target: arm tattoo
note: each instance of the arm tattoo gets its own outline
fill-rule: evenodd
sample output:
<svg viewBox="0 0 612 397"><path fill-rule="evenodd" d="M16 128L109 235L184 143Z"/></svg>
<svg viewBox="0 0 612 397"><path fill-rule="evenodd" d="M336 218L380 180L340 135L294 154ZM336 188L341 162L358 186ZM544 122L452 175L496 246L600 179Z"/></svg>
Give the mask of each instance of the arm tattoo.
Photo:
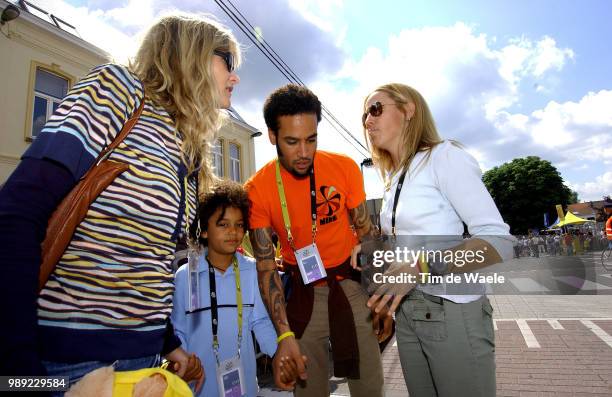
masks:
<svg viewBox="0 0 612 397"><path fill-rule="evenodd" d="M278 335L279 335L289 330L284 297L284 292L280 278L276 270L265 270L258 273L260 291L262 295L262 299L267 309Z"/></svg>
<svg viewBox="0 0 612 397"><path fill-rule="evenodd" d="M257 229L253 229L248 233L251 237L251 242L253 249L254 255L257 261L270 260L274 261L275 257L275 250L274 245L272 239L272 228L259 228Z"/></svg>
<svg viewBox="0 0 612 397"><path fill-rule="evenodd" d="M267 309L278 335L279 335L289 330L285 307L284 292L278 272L276 271L275 254L274 246L271 238L272 232L272 228L258 228L250 231L251 241L257 265L258 273L258 283L262 299Z"/></svg>
<svg viewBox="0 0 612 397"><path fill-rule="evenodd" d="M356 207L348 211L356 231L361 241L378 236L378 232L377 228L372 225L370 219L365 201Z"/></svg>

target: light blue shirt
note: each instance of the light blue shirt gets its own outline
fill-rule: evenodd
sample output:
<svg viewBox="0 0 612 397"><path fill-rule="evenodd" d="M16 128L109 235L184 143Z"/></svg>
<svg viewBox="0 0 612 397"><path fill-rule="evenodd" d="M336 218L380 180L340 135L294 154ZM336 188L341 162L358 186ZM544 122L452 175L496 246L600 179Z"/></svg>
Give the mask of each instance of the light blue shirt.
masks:
<svg viewBox="0 0 612 397"><path fill-rule="evenodd" d="M182 342L182 346L187 352L196 354L203 363L206 379L198 396L215 397L219 396L216 372L216 361L213 348L208 267L205 251L199 259L199 269L200 301L203 309L192 313L186 313L188 306L188 265L181 266L176 274L173 312L171 316L175 332ZM246 386L246 396L255 397L258 391L256 368L255 352L251 330L254 332L262 352L270 356L274 355L277 347L276 332L261 298L258 286L255 260L236 253L239 264L243 306L243 320L242 341L240 350ZM215 270L217 305L234 305L234 307L218 307L219 322L218 329L220 362L238 355L238 323L236 303L236 286L233 266L231 264L223 274Z"/></svg>

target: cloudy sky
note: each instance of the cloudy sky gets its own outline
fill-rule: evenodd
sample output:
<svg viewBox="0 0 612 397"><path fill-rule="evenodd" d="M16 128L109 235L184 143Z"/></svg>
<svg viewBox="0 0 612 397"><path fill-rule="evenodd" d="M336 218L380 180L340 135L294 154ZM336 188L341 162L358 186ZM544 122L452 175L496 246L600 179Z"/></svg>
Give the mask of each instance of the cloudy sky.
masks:
<svg viewBox="0 0 612 397"><path fill-rule="evenodd" d="M612 34L612 3L605 0L471 1L449 1L232 0L237 9L262 33L264 38L309 87L314 90L327 108L356 136L363 141L360 119L364 97L378 85L391 81L406 83L418 89L429 102L441 136L461 141L479 161L483 171L518 157L534 155L550 161L558 168L566 182L579 193L580 200L598 200L612 192L612 56L608 41ZM248 123L266 132L261 112L263 99L271 90L287 82L249 41L213 0L30 0L75 25L82 37L122 60L134 52L141 32L160 14L172 9L211 13L231 28L245 47L245 61L239 73L242 81L233 95L233 104ZM319 148L344 152L360 163L365 158L325 121L319 129ZM256 162L259 167L275 155L265 135L256 139ZM371 171L366 173L369 194L375 197L380 191Z"/></svg>

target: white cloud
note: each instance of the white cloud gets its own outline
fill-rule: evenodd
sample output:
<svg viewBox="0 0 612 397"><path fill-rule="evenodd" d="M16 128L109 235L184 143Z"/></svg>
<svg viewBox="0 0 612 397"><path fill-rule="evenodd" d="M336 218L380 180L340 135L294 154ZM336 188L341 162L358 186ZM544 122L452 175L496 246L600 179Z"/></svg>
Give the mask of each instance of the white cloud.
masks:
<svg viewBox="0 0 612 397"><path fill-rule="evenodd" d="M549 37L546 37L536 44L534 56L530 60L528 70L536 77L541 77L543 74L552 69L561 70L567 59L574 59L574 52L570 49L561 49L556 46L556 41Z"/></svg>
<svg viewBox="0 0 612 397"><path fill-rule="evenodd" d="M305 19L326 32L332 33L340 31L344 28L339 25L342 13L341 12L343 5L343 0L289 0L288 2L291 8L292 8L299 12Z"/></svg>
<svg viewBox="0 0 612 397"><path fill-rule="evenodd" d="M549 95L561 80L558 76L575 56L573 50L559 45L552 37L533 38L517 37L506 42L476 31L474 27L460 22L450 26L403 30L390 35L383 45L366 49L359 58L352 58L337 46L344 41L347 25L339 11L345 6L343 1L308 0L304 2L275 0L273 6L264 8L250 1L236 4L254 24L261 28L268 41L358 139L363 139L360 120L364 97L380 84L395 81L415 86L430 104L442 137L457 139L464 143L486 169L517 157L538 155L561 168L574 169L585 161L595 161L612 166L612 90L593 92L566 102L551 101L540 109L524 109L522 101L526 95ZM108 51L121 60L135 52L137 34L170 3L163 0L100 1L90 8L73 6L60 0L40 0L42 6L52 5L58 15L76 24L83 38ZM249 47L241 74L242 80L234 98L234 104L245 119L265 133L261 109L264 98L284 81L255 47ZM361 161L362 156L324 122L320 126L320 148L344 152ZM183 0L173 3L182 9L194 11L212 11L221 17L226 17L216 6L193 0ZM276 154L265 135L256 139L257 164L261 165ZM581 188L586 192L592 186L584 182ZM607 173L600 180L607 183ZM282 14L283 23L277 22ZM250 44L242 37L243 44Z"/></svg>
<svg viewBox="0 0 612 397"><path fill-rule="evenodd" d="M574 58L574 52L570 49L557 47L556 41L548 36L544 36L541 40L535 42L524 37L511 40L507 46L498 51L498 55L502 63L500 70L500 74L509 81L513 83L518 83L521 78L528 75L535 77L541 77L546 73L552 70L561 70L567 61Z"/></svg>
<svg viewBox="0 0 612 397"><path fill-rule="evenodd" d="M534 141L544 147L561 149L577 160L612 160L612 111L612 91L603 90L596 93L590 92L578 102L569 101L564 103L550 102L544 109L533 112L531 119L531 134Z"/></svg>
<svg viewBox="0 0 612 397"><path fill-rule="evenodd" d="M108 19L114 21L119 27L135 27L139 29L142 29L150 25L150 24L156 17L154 3L149 0L130 0L122 7L114 8L104 12L103 16Z"/></svg>
<svg viewBox="0 0 612 397"><path fill-rule="evenodd" d="M532 115L533 124L531 128L531 135L535 143L547 147L558 147L565 146L573 142L576 138L565 127L569 120L568 114L564 110L557 102L552 102L547 105L545 109L536 111Z"/></svg>
<svg viewBox="0 0 612 397"><path fill-rule="evenodd" d="M547 92L547 87L530 83L536 78L542 81L552 80L575 55L572 49L559 47L550 36L535 40L522 37L504 43L480 33L464 23L457 23L452 26L409 29L390 35L386 46L368 48L360 59L348 60L339 73L315 85L317 93L335 106L336 111L351 130L362 132L359 120L364 97L378 85L393 81L405 83L418 89L430 104L442 137L458 139L467 145L485 170L517 157L537 155L561 167L572 167L578 162L595 159L612 162L612 112L612 90L588 94L576 102L549 102L544 108L526 113L518 113L525 83L534 91ZM338 89L335 79L348 79L354 82L350 89Z"/></svg>
<svg viewBox="0 0 612 397"><path fill-rule="evenodd" d="M580 201L590 201L601 200L604 196L608 196L612 195L612 170L596 177L594 182L588 182L580 184L570 184L570 187L574 190L578 192Z"/></svg>
<svg viewBox="0 0 612 397"><path fill-rule="evenodd" d="M128 25L123 25L129 17L126 10L139 10L131 15L131 20L146 23L152 18L152 2L144 0L132 0L127 6L108 10L102 10L98 8L90 9L84 6L76 7L62 0L38 0L37 5L76 26L79 34L83 39L106 51L117 61L125 63L129 57L133 55L137 47L136 32L127 33L120 28ZM116 18L121 18L119 27L112 25Z"/></svg>
<svg viewBox="0 0 612 397"><path fill-rule="evenodd" d="M538 125L539 131L533 132L536 116L513 113L509 109L519 101L521 83L528 77L541 76L559 69L574 55L571 50L557 47L555 41L547 37L535 42L526 38L514 39L504 45L482 33L476 33L472 27L460 22L452 26L409 29L390 35L385 46L367 48L359 59L348 59L342 71L315 84L318 95L333 104L351 130L361 133L360 116L364 97L379 85L392 81L400 82L413 86L423 94L431 107L442 137L459 139L473 149L485 169L515 157L533 154L532 149L536 149L540 142L535 139L546 140L552 120L544 119ZM348 80L354 83L346 89L338 89L337 80ZM508 147L507 143L515 143L514 148Z"/></svg>

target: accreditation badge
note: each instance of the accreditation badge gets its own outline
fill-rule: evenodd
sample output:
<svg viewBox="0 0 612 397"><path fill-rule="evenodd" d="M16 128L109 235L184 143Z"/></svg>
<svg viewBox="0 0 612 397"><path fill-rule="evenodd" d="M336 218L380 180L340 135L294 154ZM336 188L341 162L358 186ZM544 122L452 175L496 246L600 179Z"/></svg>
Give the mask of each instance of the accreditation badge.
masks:
<svg viewBox="0 0 612 397"><path fill-rule="evenodd" d="M241 397L246 395L246 386L244 382L244 376L243 369L240 357L237 355L220 363L219 363L216 370L219 392L219 397Z"/></svg>
<svg viewBox="0 0 612 397"><path fill-rule="evenodd" d="M199 280L199 265L200 253L196 250L190 248L187 255L188 261L188 270L187 274L188 280L187 288L188 300L188 311L192 312L200 308L201 304Z"/></svg>
<svg viewBox="0 0 612 397"><path fill-rule="evenodd" d="M317 281L326 277L327 275L322 261L316 245L315 243L314 243L305 247L295 251L295 255L304 284L308 284Z"/></svg>

